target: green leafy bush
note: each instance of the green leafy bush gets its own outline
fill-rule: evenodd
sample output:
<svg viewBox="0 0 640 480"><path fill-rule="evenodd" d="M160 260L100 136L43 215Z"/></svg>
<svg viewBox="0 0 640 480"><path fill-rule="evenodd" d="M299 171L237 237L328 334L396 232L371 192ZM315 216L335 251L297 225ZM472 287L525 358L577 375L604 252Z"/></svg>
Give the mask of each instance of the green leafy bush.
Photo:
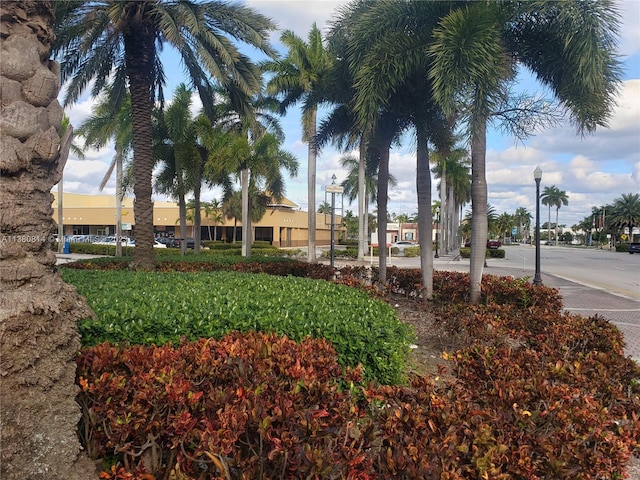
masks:
<svg viewBox="0 0 640 480"><path fill-rule="evenodd" d="M618 252L628 253L628 243L620 242L615 245L615 251Z"/></svg>
<svg viewBox="0 0 640 480"><path fill-rule="evenodd" d="M505 249L488 249L487 247L485 255L486 258L505 258ZM461 247L459 251L462 258L470 258L470 253L471 249L466 247Z"/></svg>
<svg viewBox="0 0 640 480"><path fill-rule="evenodd" d="M103 342L162 345L168 342L178 343L183 336L189 340L212 337L218 338L231 331L252 331L275 332L299 341L309 336L330 340L344 365L363 365L366 378L386 383L401 382L412 336L409 328L398 320L394 310L386 303L372 298L363 291L323 281L300 278L223 271L202 273L156 272L140 272L124 270L93 271L64 268L63 280L75 285L97 315L97 320L87 319L79 324L84 346Z"/></svg>

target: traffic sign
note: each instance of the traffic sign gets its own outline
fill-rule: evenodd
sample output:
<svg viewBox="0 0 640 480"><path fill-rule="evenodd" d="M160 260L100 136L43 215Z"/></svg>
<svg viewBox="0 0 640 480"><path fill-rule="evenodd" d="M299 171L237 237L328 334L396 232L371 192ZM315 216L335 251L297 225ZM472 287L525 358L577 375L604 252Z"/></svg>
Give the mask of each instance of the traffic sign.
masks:
<svg viewBox="0 0 640 480"><path fill-rule="evenodd" d="M326 185L325 190L326 192L331 193L343 193L344 189L345 188L340 185L333 184L329 185Z"/></svg>

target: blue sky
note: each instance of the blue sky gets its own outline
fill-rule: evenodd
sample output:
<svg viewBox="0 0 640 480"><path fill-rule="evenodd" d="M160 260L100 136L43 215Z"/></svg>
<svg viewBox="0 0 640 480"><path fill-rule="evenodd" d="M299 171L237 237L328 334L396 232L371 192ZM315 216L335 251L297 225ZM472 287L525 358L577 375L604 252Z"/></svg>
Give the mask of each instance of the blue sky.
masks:
<svg viewBox="0 0 640 480"><path fill-rule="evenodd" d="M538 133L524 142L519 142L496 131L489 131L487 150L487 177L489 202L498 213L513 213L519 206L535 212L535 185L532 172L538 164L543 170L542 187L554 185L568 193L569 205L560 209L559 223L571 226L590 214L591 207L611 203L623 193L640 193L640 0L619 1L622 20L620 51L624 64L624 74L617 106L607 128L585 137L576 136L575 129L567 123ZM314 21L323 29L337 7L346 1L244 0L246 4L273 19L281 30L291 29L305 40ZM409 136L402 146L394 149L390 159L390 171L399 181L398 186L390 191L389 212L411 214L417 211L415 187L415 145ZM70 156L64 175L64 191L73 193L99 194L98 186L113 155L113 150L108 148L100 151L87 151L83 161ZM305 211L307 206L307 145L301 142L300 111L294 107L281 122L287 136L283 147L298 158L300 165L298 177L287 180L287 196ZM325 200L324 186L330 183L334 173L339 183L347 175L340 167L339 159L344 153L328 148L321 152L317 162L317 205ZM73 125L79 125L91 111L92 99L86 96L66 111ZM169 81L165 95L170 98L176 85L183 80L182 68L172 59L167 68ZM520 78L519 87L532 91L541 88L525 72ZM112 178L102 193L115 194L115 182ZM220 197L220 193L215 190L204 193L205 201ZM279 30L272 35L272 44L279 49ZM344 208L358 211L356 202L350 206L346 203Z"/></svg>

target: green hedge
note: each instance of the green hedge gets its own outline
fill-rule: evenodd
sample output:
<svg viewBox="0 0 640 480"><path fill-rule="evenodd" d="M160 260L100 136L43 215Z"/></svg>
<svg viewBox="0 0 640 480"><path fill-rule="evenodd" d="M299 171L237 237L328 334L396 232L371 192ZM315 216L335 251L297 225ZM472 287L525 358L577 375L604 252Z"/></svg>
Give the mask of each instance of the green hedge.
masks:
<svg viewBox="0 0 640 480"><path fill-rule="evenodd" d="M505 249L486 249L485 258L505 258ZM462 247L460 249L460 256L463 258L470 258L470 248Z"/></svg>
<svg viewBox="0 0 640 480"><path fill-rule="evenodd" d="M192 340L211 337L218 338L231 331L252 331L275 332L299 341L306 337L325 338L332 343L344 365L354 366L360 363L364 366L365 378L387 383L398 383L404 375L406 359L413 336L409 327L399 321L393 309L385 302L371 298L366 292L342 285L302 278L230 272L185 273L167 272L139 272L124 270L97 271L62 268L64 280L76 286L97 315L97 320L87 319L79 324L83 345L93 345L103 342L162 345L168 342L178 343L182 337Z"/></svg>

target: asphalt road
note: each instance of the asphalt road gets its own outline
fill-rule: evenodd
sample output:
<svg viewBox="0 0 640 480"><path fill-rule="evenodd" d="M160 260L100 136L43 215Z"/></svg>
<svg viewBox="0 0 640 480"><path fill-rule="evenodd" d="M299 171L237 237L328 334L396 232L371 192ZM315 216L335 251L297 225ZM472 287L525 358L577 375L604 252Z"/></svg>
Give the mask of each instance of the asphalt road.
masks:
<svg viewBox="0 0 640 480"><path fill-rule="evenodd" d="M560 246L541 246L540 262L541 266L541 273L545 273L620 295L631 298L640 299L640 254L630 254L604 249L568 247ZM535 248L528 245L512 245L503 247L506 253L505 263L534 271L535 265ZM498 259L490 263L498 263Z"/></svg>

